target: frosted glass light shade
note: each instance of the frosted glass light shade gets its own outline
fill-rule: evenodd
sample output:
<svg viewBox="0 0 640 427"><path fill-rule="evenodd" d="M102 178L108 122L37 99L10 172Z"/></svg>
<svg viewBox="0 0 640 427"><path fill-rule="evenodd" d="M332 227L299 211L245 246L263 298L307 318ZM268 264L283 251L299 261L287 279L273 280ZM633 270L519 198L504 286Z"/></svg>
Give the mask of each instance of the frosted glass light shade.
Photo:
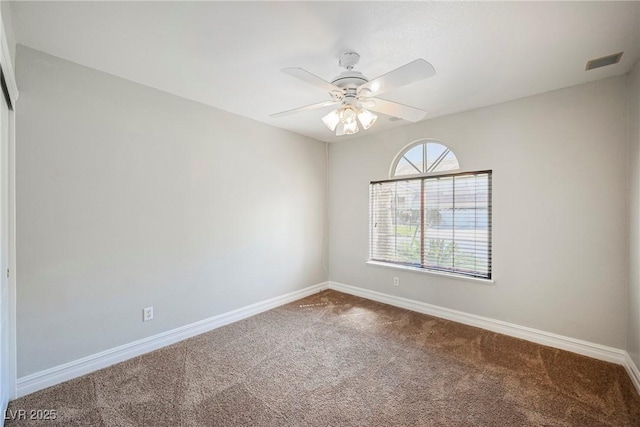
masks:
<svg viewBox="0 0 640 427"><path fill-rule="evenodd" d="M360 109L357 114L357 116L360 122L365 130L370 128L375 122L377 120L377 116L371 112L367 110L363 109Z"/></svg>
<svg viewBox="0 0 640 427"><path fill-rule="evenodd" d="M344 133L348 135L354 134L358 132L359 128L356 120L352 120L352 121L344 123Z"/></svg>
<svg viewBox="0 0 640 427"><path fill-rule="evenodd" d="M322 120L325 124L331 131L335 131L335 130L337 126L340 121L340 117L339 110L334 110L322 118Z"/></svg>
<svg viewBox="0 0 640 427"><path fill-rule="evenodd" d="M346 124L349 123L355 122L356 118L356 112L354 108L350 106L345 106L339 111L340 120Z"/></svg>

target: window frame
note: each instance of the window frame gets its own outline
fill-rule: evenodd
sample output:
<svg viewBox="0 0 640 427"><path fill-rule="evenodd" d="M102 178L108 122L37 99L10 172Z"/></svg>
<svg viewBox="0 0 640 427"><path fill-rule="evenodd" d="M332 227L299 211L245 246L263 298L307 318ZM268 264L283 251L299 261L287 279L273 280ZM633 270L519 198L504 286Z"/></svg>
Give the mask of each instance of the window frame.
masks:
<svg viewBox="0 0 640 427"><path fill-rule="evenodd" d="M427 174L419 174L412 176L404 176L381 180L370 181L369 186L369 250L367 264L372 265L419 272L460 279L464 279L486 283L494 283L493 264L493 223L493 169L484 170L455 172L435 172ZM372 258L373 244L373 227L371 221L373 218L372 210L373 206L371 199L371 193L372 185L404 181L421 180L421 181L438 178L449 177L472 176L481 174L488 174L488 188L489 200L488 223L488 242L487 246L489 257L489 269L487 277L468 274L458 271L448 270L445 268L431 268L420 265L409 263L378 259ZM393 172L397 159L402 158L407 149L406 147L394 158L394 167L390 170ZM421 250L423 250L424 242L421 238ZM424 208L421 201L421 211Z"/></svg>
<svg viewBox="0 0 640 427"><path fill-rule="evenodd" d="M437 139L429 138L422 138L405 145L396 155L391 164L388 175L389 179L404 178L416 178L428 176L434 176L443 173L450 173L460 170L460 162L457 156L449 145ZM422 144L427 145L425 144L433 143L441 145L448 149L456 158L459 168L446 171L437 171L425 173L419 173L407 175L397 176L395 174L398 165L404 156L415 147Z"/></svg>

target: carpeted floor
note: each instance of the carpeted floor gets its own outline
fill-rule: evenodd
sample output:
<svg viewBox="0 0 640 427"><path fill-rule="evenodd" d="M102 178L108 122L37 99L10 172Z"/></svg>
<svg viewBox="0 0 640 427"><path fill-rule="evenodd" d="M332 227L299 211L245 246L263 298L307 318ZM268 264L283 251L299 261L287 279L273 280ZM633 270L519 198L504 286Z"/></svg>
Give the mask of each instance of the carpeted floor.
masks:
<svg viewBox="0 0 640 427"><path fill-rule="evenodd" d="M561 426L640 426L640 399L623 367L482 330L332 291L325 291L304 299L11 402L9 410L57 410L56 421L7 421L6 425L153 426Z"/></svg>

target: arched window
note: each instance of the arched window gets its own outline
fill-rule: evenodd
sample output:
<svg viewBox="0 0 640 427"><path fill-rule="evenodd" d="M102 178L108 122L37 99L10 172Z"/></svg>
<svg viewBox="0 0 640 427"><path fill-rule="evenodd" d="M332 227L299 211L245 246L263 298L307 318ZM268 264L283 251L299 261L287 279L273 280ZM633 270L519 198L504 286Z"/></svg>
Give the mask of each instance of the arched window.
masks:
<svg viewBox="0 0 640 427"><path fill-rule="evenodd" d="M459 163L454 153L447 147L441 143L428 140L422 140L411 144L404 148L396 157L393 162L390 177L397 177L423 175L435 172L453 171L459 169Z"/></svg>
<svg viewBox="0 0 640 427"><path fill-rule="evenodd" d="M430 140L421 140L407 146L394 158L390 171L390 179L370 182L370 252L369 263L437 273L492 280L491 222L492 214L492 174L491 170L460 172L457 158L445 144Z"/></svg>

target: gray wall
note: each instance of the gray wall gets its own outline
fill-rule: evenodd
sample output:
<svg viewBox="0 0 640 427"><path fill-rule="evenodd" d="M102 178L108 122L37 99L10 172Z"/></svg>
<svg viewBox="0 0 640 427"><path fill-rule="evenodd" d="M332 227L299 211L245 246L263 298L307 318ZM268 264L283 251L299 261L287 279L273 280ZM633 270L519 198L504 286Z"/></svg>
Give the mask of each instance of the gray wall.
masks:
<svg viewBox="0 0 640 427"><path fill-rule="evenodd" d="M638 61L628 76L628 92L629 100L628 109L629 163L629 189L630 216L629 272L628 325L627 349L636 366L640 366L640 61Z"/></svg>
<svg viewBox="0 0 640 427"><path fill-rule="evenodd" d="M538 95L472 111L426 121L330 146L330 239L330 280L395 295L618 348L626 348L626 316L628 271L627 206L626 75ZM424 273L403 271L364 264L368 257L368 181L387 178L392 159L404 145L422 138L436 138L447 144L458 157L462 171L493 169L493 259L495 283L490 285ZM400 277L400 287L392 286L393 276Z"/></svg>
<svg viewBox="0 0 640 427"><path fill-rule="evenodd" d="M17 46L17 79L21 91L17 119L17 194L18 274L17 321L18 377L327 280L322 260L326 184L325 144L187 100L23 47ZM155 320L142 323L142 307L155 307Z"/></svg>

